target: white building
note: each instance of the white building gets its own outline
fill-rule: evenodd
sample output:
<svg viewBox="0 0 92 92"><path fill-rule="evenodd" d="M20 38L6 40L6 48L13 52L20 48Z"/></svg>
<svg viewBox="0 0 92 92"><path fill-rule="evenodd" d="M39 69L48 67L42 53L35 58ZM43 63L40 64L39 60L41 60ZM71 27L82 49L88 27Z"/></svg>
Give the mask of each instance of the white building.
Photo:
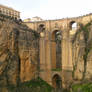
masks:
<svg viewBox="0 0 92 92"><path fill-rule="evenodd" d="M31 22L38 21L42 21L43 19L39 17L35 16L37 17L30 18L32 19L29 18L24 20L24 22Z"/></svg>
<svg viewBox="0 0 92 92"><path fill-rule="evenodd" d="M2 5L0 5L0 13L14 18L19 19L20 17L20 12L13 9L13 8Z"/></svg>

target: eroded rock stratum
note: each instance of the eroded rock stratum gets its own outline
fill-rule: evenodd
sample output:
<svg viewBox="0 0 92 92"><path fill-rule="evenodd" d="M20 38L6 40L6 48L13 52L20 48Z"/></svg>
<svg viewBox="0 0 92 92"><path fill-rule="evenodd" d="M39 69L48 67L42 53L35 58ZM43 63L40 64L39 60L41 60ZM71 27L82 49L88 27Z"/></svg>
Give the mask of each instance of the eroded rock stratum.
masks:
<svg viewBox="0 0 92 92"><path fill-rule="evenodd" d="M35 77L37 76L37 69L38 53L38 34L30 29L26 28L28 27L22 24L19 24L13 21L13 20L6 19L4 20L0 20L0 85L1 89L5 86L13 85L17 85L20 81L22 82L30 80ZM7 92L5 91L0 91L1 92Z"/></svg>

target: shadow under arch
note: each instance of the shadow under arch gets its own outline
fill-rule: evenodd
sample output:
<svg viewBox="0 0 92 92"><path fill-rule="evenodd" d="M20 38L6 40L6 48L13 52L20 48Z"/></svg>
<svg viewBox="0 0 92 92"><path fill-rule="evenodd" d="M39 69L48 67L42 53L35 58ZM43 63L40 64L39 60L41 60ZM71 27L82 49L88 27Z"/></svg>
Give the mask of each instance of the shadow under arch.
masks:
<svg viewBox="0 0 92 92"><path fill-rule="evenodd" d="M55 74L52 78L52 86L55 88L62 88L62 81L61 77L57 74Z"/></svg>

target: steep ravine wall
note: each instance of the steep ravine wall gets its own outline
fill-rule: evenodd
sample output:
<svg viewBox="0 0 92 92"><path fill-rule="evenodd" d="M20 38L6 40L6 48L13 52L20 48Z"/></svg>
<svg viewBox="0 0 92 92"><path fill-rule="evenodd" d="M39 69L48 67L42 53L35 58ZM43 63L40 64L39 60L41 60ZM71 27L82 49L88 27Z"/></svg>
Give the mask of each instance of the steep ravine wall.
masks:
<svg viewBox="0 0 92 92"><path fill-rule="evenodd" d="M77 31L75 35L74 36L72 44L73 46L73 84L71 85L72 89L72 92L92 92L92 22L91 20L88 24L84 25L81 24L79 25L80 27Z"/></svg>
<svg viewBox="0 0 92 92"><path fill-rule="evenodd" d="M74 36L72 44L73 50L73 58L74 62L73 60L74 72L74 77L73 75L74 79L78 80L82 80L87 79L88 80L89 78L89 81L92 77L92 70L91 72L92 66L92 21L87 24L83 26L84 25L80 24L80 28L79 28Z"/></svg>

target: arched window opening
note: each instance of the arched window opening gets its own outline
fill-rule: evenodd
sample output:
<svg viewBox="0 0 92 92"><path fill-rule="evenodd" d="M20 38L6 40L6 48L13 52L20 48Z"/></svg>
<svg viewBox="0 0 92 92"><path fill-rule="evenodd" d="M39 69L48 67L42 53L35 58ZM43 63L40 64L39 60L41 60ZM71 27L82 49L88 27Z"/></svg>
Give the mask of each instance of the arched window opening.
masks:
<svg viewBox="0 0 92 92"><path fill-rule="evenodd" d="M38 29L39 29L40 32L43 32L45 29L45 25L44 24L40 24Z"/></svg>
<svg viewBox="0 0 92 92"><path fill-rule="evenodd" d="M39 26L40 28L44 27L44 24L40 24Z"/></svg>
<svg viewBox="0 0 92 92"><path fill-rule="evenodd" d="M62 88L62 82L61 77L57 74L53 76L52 80L52 84L54 88Z"/></svg>
<svg viewBox="0 0 92 92"><path fill-rule="evenodd" d="M71 31L72 30L76 30L77 28L77 23L74 21L73 20L70 24Z"/></svg>
<svg viewBox="0 0 92 92"><path fill-rule="evenodd" d="M61 35L61 31L56 30L56 32L55 30L52 34L52 40L55 41L61 41L62 37Z"/></svg>

